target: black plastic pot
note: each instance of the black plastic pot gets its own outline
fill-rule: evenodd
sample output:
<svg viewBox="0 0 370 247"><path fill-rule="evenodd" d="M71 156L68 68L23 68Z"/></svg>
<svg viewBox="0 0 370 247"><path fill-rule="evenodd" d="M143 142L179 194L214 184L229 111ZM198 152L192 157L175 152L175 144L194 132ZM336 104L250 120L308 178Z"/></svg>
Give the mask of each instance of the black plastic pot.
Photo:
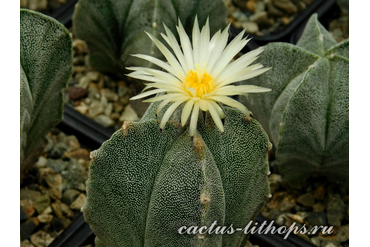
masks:
<svg viewBox="0 0 370 247"><path fill-rule="evenodd" d="M67 27L72 25L72 17L74 10L76 3L77 5L78 0L66 0L68 1L64 4L62 6L51 13L49 15L57 20Z"/></svg>
<svg viewBox="0 0 370 247"><path fill-rule="evenodd" d="M52 17L60 22L66 26L71 24L71 17L73 13L74 9L74 7L78 1L79 0L66 0L65 3L61 4L58 7L54 6L54 7L47 5L49 6L45 9L39 10L37 11L40 12L44 14Z"/></svg>
<svg viewBox="0 0 370 247"><path fill-rule="evenodd" d="M81 212L76 218L69 226L69 227L62 232L62 234L57 237L48 247L78 247L90 244L93 246L95 246L94 242L95 236L89 226L84 220L83 214Z"/></svg>
<svg viewBox="0 0 370 247"><path fill-rule="evenodd" d="M331 0L329 1L325 1L321 8L317 9L316 13L318 14L318 18L321 24L328 30L329 22L332 20L338 17L339 17L341 11L335 0ZM295 44L298 42L303 32L305 27L308 20L302 22L291 35L290 38L290 43Z"/></svg>
<svg viewBox="0 0 370 247"><path fill-rule="evenodd" d="M336 3L336 0L315 0L304 10L297 15L283 30L269 35L259 36L251 34L246 34L253 39L246 45L242 52L247 52L251 50L255 49L261 46L265 45L270 42L291 42L291 37L294 32L303 25L303 28L312 14L317 13L319 17L327 12L330 7ZM242 30L234 27L231 24L230 32L233 39Z"/></svg>
<svg viewBox="0 0 370 247"><path fill-rule="evenodd" d="M65 104L64 109L64 114L62 122L58 126L59 129L67 134L72 134L76 136L81 143L87 147L92 150L98 149L102 143L110 138L114 132L114 130L105 128L97 123L91 119L79 113L69 106Z"/></svg>

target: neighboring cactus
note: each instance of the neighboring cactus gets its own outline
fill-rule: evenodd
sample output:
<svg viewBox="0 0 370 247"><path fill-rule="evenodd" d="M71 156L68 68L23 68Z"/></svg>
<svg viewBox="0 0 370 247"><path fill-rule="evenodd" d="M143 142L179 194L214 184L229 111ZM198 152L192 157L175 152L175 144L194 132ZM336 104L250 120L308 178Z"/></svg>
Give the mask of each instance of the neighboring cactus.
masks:
<svg viewBox="0 0 370 247"><path fill-rule="evenodd" d="M338 44L334 39L317 20L317 15L313 15L310 19L300 40L296 45L284 43L271 43L266 45L263 53L258 61L273 68L257 78L247 81L251 84L272 88L272 92L268 94L260 94L250 95L251 103L248 101L244 102L268 133L273 143L277 147L276 158L281 173L287 181L300 182L312 175L325 175L329 180L348 185L349 141L349 41L346 40Z"/></svg>
<svg viewBox="0 0 370 247"><path fill-rule="evenodd" d="M63 110L63 100L62 89L66 87L67 81L72 72L72 43L69 31L61 24L55 20L38 12L22 9L20 12L20 116L20 144L21 178L23 173L32 163L32 158L37 158L37 154L32 154L42 146L43 142L43 137L48 131L62 120Z"/></svg>
<svg viewBox="0 0 370 247"><path fill-rule="evenodd" d="M201 113L197 131L194 137L190 137L188 127L181 127L180 120L181 110L177 110L167 123L164 129L160 131L159 122L168 107L163 108L156 117L158 102L152 104L140 122L136 123L125 122L122 128L115 133L100 149L91 153L90 175L87 183L87 201L83 208L85 218L96 235L95 246L205 246L241 246L247 239L247 235L240 231L236 231L232 234L210 234L200 235L178 234L180 226L209 226L217 220L217 227L224 226L228 228L231 224L233 229L243 228L257 215L269 193L267 152L270 147L267 135L260 124L253 118L245 115L236 109L224 107L225 115L224 132L220 132L209 115L203 120Z"/></svg>
<svg viewBox="0 0 370 247"><path fill-rule="evenodd" d="M80 0L77 6L73 17L74 31L76 37L86 41L90 51L89 60L91 66L103 73L112 73L119 77L123 77L126 66L141 66L151 64L143 60L129 55L138 53L145 54L160 58L162 55L144 32L145 31L157 38L161 38L160 33L165 31L162 24L163 22L173 31L175 31L175 23L180 19L187 31L191 29L195 15L198 13L199 22L203 25L208 17L212 19L211 27L211 31L214 32L222 27L226 26L226 20L227 10L222 0L171 0L113 0L109 1L93 0Z"/></svg>

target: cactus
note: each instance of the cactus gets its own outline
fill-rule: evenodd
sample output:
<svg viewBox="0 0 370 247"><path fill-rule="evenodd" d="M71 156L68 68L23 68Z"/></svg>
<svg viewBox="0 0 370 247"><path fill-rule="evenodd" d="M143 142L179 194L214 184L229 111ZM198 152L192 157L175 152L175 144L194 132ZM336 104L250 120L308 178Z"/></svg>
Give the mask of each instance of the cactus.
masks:
<svg viewBox="0 0 370 247"><path fill-rule="evenodd" d="M257 121L236 109L225 107L225 117L224 133L220 132L209 114L199 114L198 130L193 137L189 135L188 126L182 127L180 123L181 110L176 110L162 131L159 126L159 121L168 107L162 108L157 117L156 112L159 101L151 105L140 122L135 123L125 122L122 127L96 151L91 153L92 160L87 181L87 201L83 208L85 218L96 235L95 246L241 246L248 236L239 231L232 234L181 234L177 232L181 226L211 226L215 221L218 227L232 225L233 229L245 227L249 221L253 219L262 207L269 192L267 176L268 170L267 152L270 146L267 135Z"/></svg>
<svg viewBox="0 0 370 247"><path fill-rule="evenodd" d="M257 78L252 79L247 83L271 88L272 92L266 94L250 95L251 102L241 99L254 114L257 120L261 122L276 147L276 159L281 173L288 182L300 182L311 176L326 176L329 180L348 185L349 141L349 41L345 40L339 44L317 20L317 15L313 15L308 22L302 36L296 46L285 43L271 43L265 46L264 52L258 60L266 65L274 68Z"/></svg>
<svg viewBox="0 0 370 247"><path fill-rule="evenodd" d="M67 81L72 72L72 43L69 31L61 24L52 18L37 12L23 9L20 12L20 114L20 147L21 175L32 163L32 159L36 157L35 150L39 150L43 143L43 137L48 131L62 120L63 108L63 100L62 89L66 87Z"/></svg>
<svg viewBox="0 0 370 247"><path fill-rule="evenodd" d="M148 81L147 86L142 94L131 99L137 99L152 95L157 96L148 100L154 101L140 122L136 123L125 122L120 130L115 133L99 150L93 152L89 178L87 182L87 200L83 210L86 220L96 233L96 246L243 246L248 235L235 229L243 229L258 213L269 194L267 175L268 171L267 152L270 147L267 135L257 121L253 119L246 107L227 96L247 92L265 92L269 89L252 86L238 86L230 85L235 81L256 76L268 70L259 64L249 66L262 50L253 51L235 62L229 62L249 40L242 39L243 31L227 47L228 29L218 31L211 39L208 23L200 31L197 18L194 19L192 45L180 21L177 27L181 45L181 49L172 32L166 27L166 34L162 35L175 54L171 53L160 41L151 35L149 36L168 61L168 64L154 57L138 54L134 56L152 62L168 72L142 67L127 68L135 71L128 76Z"/></svg>
<svg viewBox="0 0 370 247"><path fill-rule="evenodd" d="M124 77L124 70L126 66L141 66L151 64L144 60L129 56L132 54L141 53L160 58L162 57L151 41L144 32L145 31L152 34L155 38L161 38L160 33L164 31L162 23L166 23L169 28L173 31L175 30L175 25L170 25L180 19L185 26L185 30L189 31L192 25L196 13L198 13L199 22L204 24L208 16L212 18L211 31L217 30L221 27L226 26L226 20L227 10L222 0L204 0L200 1L192 0L158 0L154 1L150 0L113 0L109 1L93 0L80 0L75 10L73 18L74 28L74 33L78 38L86 41L90 51L89 60L91 66L103 73L110 73L120 77Z"/></svg>

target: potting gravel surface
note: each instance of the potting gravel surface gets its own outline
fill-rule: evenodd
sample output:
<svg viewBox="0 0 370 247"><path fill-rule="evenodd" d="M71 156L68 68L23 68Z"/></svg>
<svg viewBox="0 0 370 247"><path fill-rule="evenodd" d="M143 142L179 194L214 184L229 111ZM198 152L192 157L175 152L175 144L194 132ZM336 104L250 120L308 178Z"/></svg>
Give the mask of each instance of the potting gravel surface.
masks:
<svg viewBox="0 0 370 247"><path fill-rule="evenodd" d="M246 29L247 33L254 34L258 36L263 36L276 33L284 29L298 14L306 9L314 0L223 0L228 8L228 22L231 22L234 27L241 29Z"/></svg>
<svg viewBox="0 0 370 247"><path fill-rule="evenodd" d="M139 93L142 90L134 83L128 83L124 80L110 77L95 70L90 67L88 61L88 49L84 41L77 39L73 39L73 72L68 84L65 95L65 102L77 111L86 116L92 119L104 127L108 128L119 129L122 125L124 121L138 121L145 112L149 104L143 103L139 100L134 101L130 101L129 98Z"/></svg>
<svg viewBox="0 0 370 247"><path fill-rule="evenodd" d="M333 233L329 235L323 234L319 231L314 235L304 234L297 234L319 247L349 247L349 191L347 187L337 184L328 182L325 178L312 178L300 184L292 185L287 184L279 173L271 173L269 176L270 186L272 197L268 199L264 208L262 211L262 215L276 222L277 224L289 227L295 222L296 226L299 228L305 225L306 229L310 230L315 226L333 226ZM275 160L271 163L272 170L276 170Z"/></svg>
<svg viewBox="0 0 370 247"><path fill-rule="evenodd" d="M20 191L20 223L21 247L29 247L33 246L42 247L47 246L67 227L68 227L80 210L84 203L86 190L85 183L88 176L88 167L90 160L90 154L89 150L82 148L75 136L67 136L57 129L53 129L46 137L47 141L43 154L28 172L25 176Z"/></svg>

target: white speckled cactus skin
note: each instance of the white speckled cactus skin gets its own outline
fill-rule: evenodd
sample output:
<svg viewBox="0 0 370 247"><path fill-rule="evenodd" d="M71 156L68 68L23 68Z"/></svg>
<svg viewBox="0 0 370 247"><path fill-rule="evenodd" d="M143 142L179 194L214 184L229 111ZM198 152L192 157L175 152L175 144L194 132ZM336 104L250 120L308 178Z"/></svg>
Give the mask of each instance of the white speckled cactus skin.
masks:
<svg viewBox="0 0 370 247"><path fill-rule="evenodd" d="M72 72L72 42L69 31L60 23L54 19L38 12L25 9L21 9L20 12L20 133L20 147L21 175L33 162L34 151L40 148L42 149L43 139L50 129L56 125L62 120L63 112L63 96L62 91L66 86L69 78Z"/></svg>
<svg viewBox="0 0 370 247"><path fill-rule="evenodd" d="M107 1L97 0L80 0L77 5L74 13L73 20L74 33L78 38L86 41L90 51L89 56L89 62L92 67L103 73L112 73L119 77L123 77L126 66L152 66L152 64L140 59L130 56L133 54L145 54L160 58L163 56L144 32L148 32L157 38L161 38L160 33L165 31L162 24L164 23L174 32L178 17L188 33L191 29L196 14L200 24L203 25L208 17L212 20L211 25L211 32L215 32L221 28L226 27L226 20L227 10L222 0L137 0L111 0Z"/></svg>
<svg viewBox="0 0 370 247"><path fill-rule="evenodd" d="M246 116L237 110L225 106L225 133L220 132L209 115L204 120L201 114L197 134L193 137L189 136L188 126L183 128L179 125L181 111L176 112L161 132L158 123L166 109L163 109L157 117L155 113L158 103L153 103L141 121L137 123L126 123L98 150L93 152L89 178L87 182L87 201L83 209L85 218L96 235L96 246L213 246L242 246L248 236L239 231L232 234L213 234L199 235L179 234L178 229L182 226L209 226L217 220L217 226L245 227L249 221L253 219L260 210L270 192L267 179L268 167L267 152L270 146L267 135L254 117Z"/></svg>
<svg viewBox="0 0 370 247"><path fill-rule="evenodd" d="M259 59L264 65L272 67L271 70L257 78L250 79L247 83L271 88L273 92L266 94L250 95L251 101L243 101L251 110L267 131L273 143L277 147L276 158L281 173L288 182L300 182L311 176L326 176L329 180L339 183L348 185L349 163L349 39L338 43L333 38L318 21L315 14L310 19L302 36L297 45L293 45L285 43L271 43L265 46L264 52Z"/></svg>

